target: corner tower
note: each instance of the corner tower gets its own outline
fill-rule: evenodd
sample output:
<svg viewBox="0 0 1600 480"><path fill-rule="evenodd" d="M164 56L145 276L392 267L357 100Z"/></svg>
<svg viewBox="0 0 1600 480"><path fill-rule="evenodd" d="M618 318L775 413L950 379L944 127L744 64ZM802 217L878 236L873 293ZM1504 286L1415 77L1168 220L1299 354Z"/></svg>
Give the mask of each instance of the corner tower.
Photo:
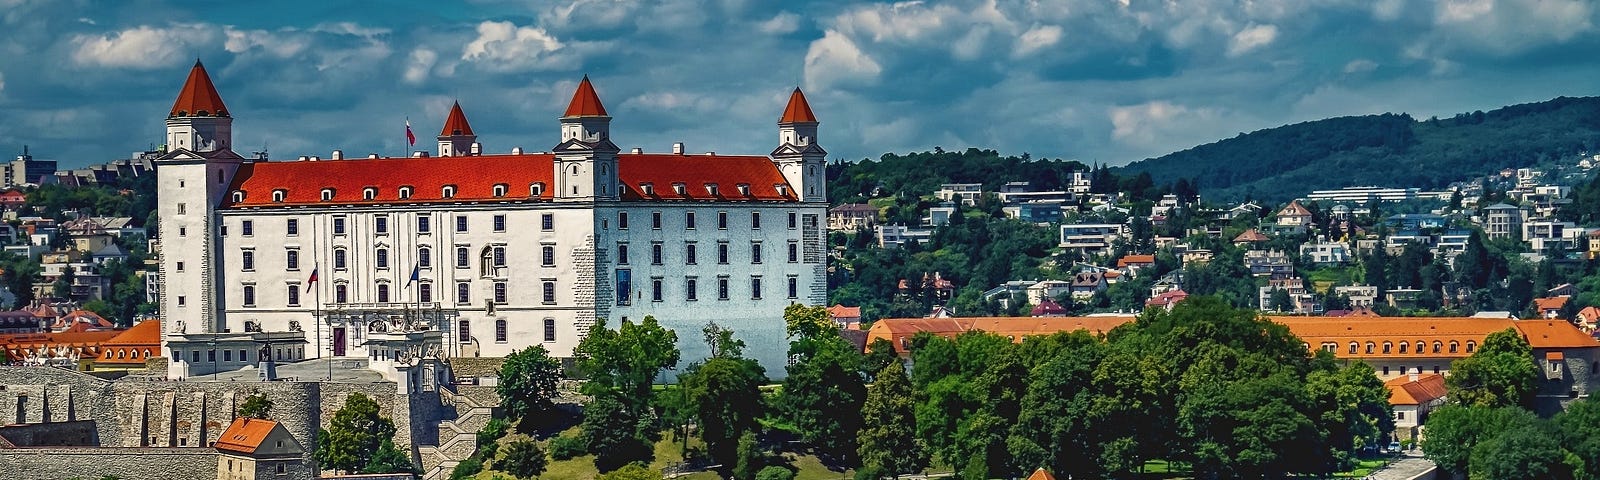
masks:
<svg viewBox="0 0 1600 480"><path fill-rule="evenodd" d="M802 202L826 202L825 177L825 161L826 151L820 147L817 136L819 123L812 111L802 91L797 87L792 93L786 108L778 123L780 144L770 155Z"/></svg>
<svg viewBox="0 0 1600 480"><path fill-rule="evenodd" d="M197 60L192 68L185 84L174 103L166 122L167 132L165 142L167 151L183 149L195 152L206 152L232 149L231 127L232 118L201 62Z"/></svg>
<svg viewBox="0 0 1600 480"><path fill-rule="evenodd" d="M618 196L617 154L620 149L609 139L609 123L611 119L586 75L580 83L567 109L561 118L561 142L554 147L554 197L558 200L585 200L592 201L615 200Z"/></svg>
<svg viewBox="0 0 1600 480"><path fill-rule="evenodd" d="M473 132L458 102L454 103L441 132L438 137L438 157L475 155L479 153L471 150L476 141L476 136Z"/></svg>

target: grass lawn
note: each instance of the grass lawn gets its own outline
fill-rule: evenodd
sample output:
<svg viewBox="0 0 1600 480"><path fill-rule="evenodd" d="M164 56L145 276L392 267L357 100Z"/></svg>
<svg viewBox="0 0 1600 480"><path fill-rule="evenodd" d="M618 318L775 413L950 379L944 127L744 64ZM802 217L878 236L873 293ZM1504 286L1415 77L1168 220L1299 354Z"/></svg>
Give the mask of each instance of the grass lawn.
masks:
<svg viewBox="0 0 1600 480"><path fill-rule="evenodd" d="M1374 471L1380 469L1388 463L1388 460L1382 459L1373 459L1371 460L1359 460L1356 468L1350 471L1335 473L1334 477L1365 477L1369 475Z"/></svg>
<svg viewBox="0 0 1600 480"><path fill-rule="evenodd" d="M791 465L798 469L796 480L832 480L853 478L853 471L837 472L828 470L816 456L791 453L782 453L783 457L789 460ZM550 461L542 478L577 479L588 479L597 477L599 473L593 465L594 455L585 455L562 461ZM649 468L659 470L684 461L681 452L682 442L668 432L663 434L663 439L655 444L655 454ZM685 480L718 480L722 478L713 472L695 472L674 478ZM689 443L691 448L704 448L703 444L697 439L692 438ZM575 435L578 431L576 427L563 433L563 435ZM490 474L486 471L475 478L487 478ZM548 441L540 443L548 452Z"/></svg>

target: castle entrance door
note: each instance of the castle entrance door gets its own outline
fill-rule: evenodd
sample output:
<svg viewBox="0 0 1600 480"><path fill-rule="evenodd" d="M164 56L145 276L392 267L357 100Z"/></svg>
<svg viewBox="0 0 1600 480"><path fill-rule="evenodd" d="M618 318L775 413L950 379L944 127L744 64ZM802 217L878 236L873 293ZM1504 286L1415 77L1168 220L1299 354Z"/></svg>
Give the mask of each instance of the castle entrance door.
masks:
<svg viewBox="0 0 1600 480"><path fill-rule="evenodd" d="M338 357L342 357L346 355L346 346L347 342L346 329L345 327L333 327L333 356Z"/></svg>

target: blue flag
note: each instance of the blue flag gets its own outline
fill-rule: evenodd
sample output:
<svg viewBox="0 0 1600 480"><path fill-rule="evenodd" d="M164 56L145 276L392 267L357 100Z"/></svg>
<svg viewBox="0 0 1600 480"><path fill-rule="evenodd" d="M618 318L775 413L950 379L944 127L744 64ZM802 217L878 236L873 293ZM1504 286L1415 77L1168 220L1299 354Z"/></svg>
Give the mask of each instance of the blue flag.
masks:
<svg viewBox="0 0 1600 480"><path fill-rule="evenodd" d="M420 265L415 265L409 279L407 285L408 286L415 282L419 281L420 277Z"/></svg>

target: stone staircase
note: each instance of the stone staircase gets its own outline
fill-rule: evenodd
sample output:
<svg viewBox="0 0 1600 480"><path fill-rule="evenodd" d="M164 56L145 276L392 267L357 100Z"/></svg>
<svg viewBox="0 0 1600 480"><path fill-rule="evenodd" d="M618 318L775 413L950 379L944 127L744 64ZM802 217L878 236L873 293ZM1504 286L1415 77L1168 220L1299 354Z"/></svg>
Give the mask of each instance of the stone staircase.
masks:
<svg viewBox="0 0 1600 480"><path fill-rule="evenodd" d="M493 417L493 405L486 405L468 395L462 395L450 387L439 387L441 407L446 413L445 417L450 417L449 412L453 410L456 414L451 418L439 420L437 445L419 445L418 451L424 470L421 480L441 480L448 477L450 472L459 462L468 458L476 451L477 434Z"/></svg>

